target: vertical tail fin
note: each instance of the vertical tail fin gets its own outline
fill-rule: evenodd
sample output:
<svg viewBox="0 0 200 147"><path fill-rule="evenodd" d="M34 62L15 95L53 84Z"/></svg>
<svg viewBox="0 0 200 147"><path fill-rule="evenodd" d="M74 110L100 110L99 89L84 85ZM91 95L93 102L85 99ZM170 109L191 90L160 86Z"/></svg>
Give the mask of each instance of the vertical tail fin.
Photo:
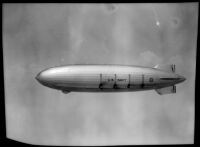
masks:
<svg viewBox="0 0 200 147"><path fill-rule="evenodd" d="M153 68L155 68L167 71L167 72L171 72L175 73L176 68L175 70L175 64L170 64L172 65L157 65Z"/></svg>
<svg viewBox="0 0 200 147"><path fill-rule="evenodd" d="M174 85L172 86L166 87L158 89L155 89L157 93L161 95L173 93L176 93L176 86Z"/></svg>
<svg viewBox="0 0 200 147"><path fill-rule="evenodd" d="M172 64L171 66L172 72L176 73L175 72L175 64Z"/></svg>

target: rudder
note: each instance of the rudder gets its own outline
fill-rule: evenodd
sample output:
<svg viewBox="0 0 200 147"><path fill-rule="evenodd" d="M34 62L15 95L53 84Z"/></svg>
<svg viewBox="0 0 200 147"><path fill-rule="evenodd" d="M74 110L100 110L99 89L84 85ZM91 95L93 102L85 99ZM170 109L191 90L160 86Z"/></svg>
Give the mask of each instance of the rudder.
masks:
<svg viewBox="0 0 200 147"><path fill-rule="evenodd" d="M175 73L175 64L170 64L172 65L158 65L154 66L154 68L163 70L168 72L172 72Z"/></svg>

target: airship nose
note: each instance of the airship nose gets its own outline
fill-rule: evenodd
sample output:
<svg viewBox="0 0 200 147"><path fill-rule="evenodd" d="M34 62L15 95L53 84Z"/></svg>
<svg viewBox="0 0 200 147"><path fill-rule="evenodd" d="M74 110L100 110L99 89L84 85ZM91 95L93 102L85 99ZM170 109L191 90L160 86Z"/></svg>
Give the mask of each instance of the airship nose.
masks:
<svg viewBox="0 0 200 147"><path fill-rule="evenodd" d="M39 81L41 83L48 82L51 78L52 75L51 74L49 71L50 70L46 70L44 71L40 71L42 72L38 73L36 77L35 77L37 81Z"/></svg>
<svg viewBox="0 0 200 147"><path fill-rule="evenodd" d="M35 78L38 82L42 82L44 79L43 80L44 77L41 71L40 74L39 72Z"/></svg>
<svg viewBox="0 0 200 147"><path fill-rule="evenodd" d="M39 74L37 74L38 75L34 78L38 81L39 81Z"/></svg>
<svg viewBox="0 0 200 147"><path fill-rule="evenodd" d="M36 80L42 84L48 84L56 82L59 78L59 76L60 78L59 73L62 73L60 69L58 68L50 68L45 70L44 70L39 73L38 74L35 78L36 78Z"/></svg>

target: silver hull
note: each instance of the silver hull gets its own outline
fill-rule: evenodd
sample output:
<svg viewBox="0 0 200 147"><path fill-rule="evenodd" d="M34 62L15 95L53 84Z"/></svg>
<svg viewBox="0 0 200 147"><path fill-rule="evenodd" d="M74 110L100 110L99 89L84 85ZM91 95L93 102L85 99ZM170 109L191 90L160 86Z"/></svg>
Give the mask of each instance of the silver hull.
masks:
<svg viewBox="0 0 200 147"><path fill-rule="evenodd" d="M50 68L39 73L36 78L39 82L45 86L55 89L61 90L65 92L75 91L78 92L121 92L136 91L156 89L171 86L180 82L182 77L172 72L167 72L159 69L143 67L133 66L108 65L73 65L67 66Z"/></svg>

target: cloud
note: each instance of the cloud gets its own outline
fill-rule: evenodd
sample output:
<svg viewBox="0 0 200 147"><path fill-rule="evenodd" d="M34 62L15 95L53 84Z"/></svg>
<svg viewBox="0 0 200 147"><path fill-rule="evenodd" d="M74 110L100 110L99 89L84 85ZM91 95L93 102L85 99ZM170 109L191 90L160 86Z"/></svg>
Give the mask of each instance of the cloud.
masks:
<svg viewBox="0 0 200 147"><path fill-rule="evenodd" d="M162 64L162 61L163 59L151 51L147 51L140 53L140 55L138 59L140 64L143 65L150 66L160 64Z"/></svg>

